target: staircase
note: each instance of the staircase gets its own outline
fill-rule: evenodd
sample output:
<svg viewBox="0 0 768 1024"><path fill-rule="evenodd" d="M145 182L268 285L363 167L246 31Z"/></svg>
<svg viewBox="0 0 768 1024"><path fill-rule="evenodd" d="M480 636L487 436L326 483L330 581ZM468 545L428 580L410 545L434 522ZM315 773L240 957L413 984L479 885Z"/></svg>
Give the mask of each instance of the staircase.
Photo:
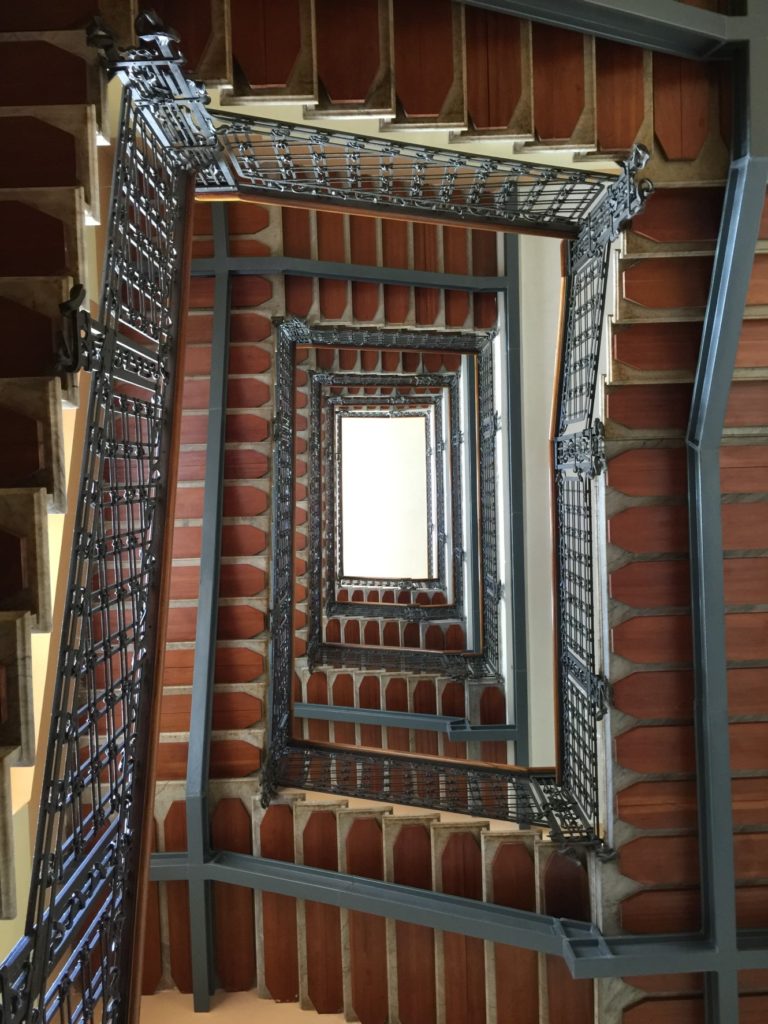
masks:
<svg viewBox="0 0 768 1024"><path fill-rule="evenodd" d="M221 87L219 104L290 103L302 106L304 119L352 117L354 129L420 133L429 143L469 142L476 150L493 139L527 152L602 157L623 154L638 140L653 153L648 170L658 189L627 235L621 258L606 406L609 605L614 695L616 862L603 867L593 909L604 928L638 933L695 929L698 922L692 732L692 690L683 437L728 163L730 125L728 72L721 66L686 62L477 9L442 3L348 3L331 0L281 5L266 16L266 5L232 1L229 27L222 11L195 25L197 45L189 64ZM763 832L768 804L764 773L766 715L763 680L767 563L762 508L765 497L766 338L759 250L724 442L723 479L733 716L732 742L741 924L766 925ZM497 273L494 240L491 233L357 217L284 208L279 221L285 255L488 274ZM492 297L424 289L285 277L285 311L317 319L485 328L496 320ZM628 1024L701 1018L700 978L671 976L597 983L594 996L601 1020ZM439 679L425 701L423 683L320 672L297 680L304 700L462 713ZM593 993L557 1004L563 964L547 963L539 1008L523 1009L521 993L539 985L510 982L506 999L488 989L482 1009L458 1000L458 1019L512 1020L509 1007L540 1020L591 1019ZM300 968L314 962L300 943L291 984L265 979L271 925L257 915L255 926L260 993L314 1007L342 1008L350 1019L378 1020L374 1006L361 1012L348 985L337 982L332 997L312 987ZM386 982L389 1011L447 1020L451 1000L432 1002L423 982L408 987L427 1004L403 1011L397 979L399 933L393 966L390 938ZM289 855L301 856L306 815L328 814L326 828L346 843L338 801L321 812L288 802L293 810L277 809L294 844ZM741 978L743 1014L762 1013L768 977ZM370 736L367 742L437 753L436 735ZM435 877L441 824L429 823L430 841L420 856L421 879ZM381 828L386 877L396 877L386 852L390 817L372 808L358 812ZM303 723L306 736L321 742L355 726ZM517 964L523 953L495 950L495 985L511 978L502 956ZM350 972L346 945L325 954ZM472 954L465 949L460 976L471 973ZM461 757L464 752L455 744L439 752ZM330 918L332 935L338 911L316 909ZM495 833L481 830L481 845Z"/></svg>
<svg viewBox="0 0 768 1024"><path fill-rule="evenodd" d="M254 804L262 743L271 401L269 318L274 312L371 323L489 327L496 319L495 298L420 288L294 277L239 279L233 292L233 387L228 414L225 550L212 757L213 844L572 917L596 917L608 932L690 931L699 925L685 462L682 446L727 166L730 131L727 68L662 56L442 0L326 0L163 2L154 6L179 31L193 74L220 88L220 104L287 103L297 118L350 117L352 130L417 133L427 142L509 147L552 159L601 158L625 153L636 140L649 147L656 192L628 235L621 258L606 406L608 538L617 860L594 877L539 838L470 819L406 814L381 806L287 794L264 814ZM0 210L15 247L0 251L0 299L8 341L0 358L0 422L19 443L0 456L0 553L5 567L0 594L0 887L3 914L13 913L8 767L34 761L29 632L50 628L45 533L47 511L64 508L60 401L77 401L76 382L55 369L58 306L86 266L84 223L101 215L96 133L105 129L101 85L82 33L90 3L18 5L0 15ZM561 961L279 897L222 889L217 895L217 971L223 989L258 988L261 995L358 1020L544 1021L650 1024L703 1020L700 977L682 975L575 984ZM721 453L738 911L741 926L768 925L765 827L768 823L766 665L768 455L768 346L765 241L760 241ZM212 282L195 278L187 324L181 479L176 508L169 647L166 657L155 820L158 849L182 849L186 841L183 798L199 552ZM496 273L495 238L491 232L232 203L229 229L243 253L282 250L286 255L482 274ZM185 885L152 887L144 979L146 993L168 985L191 990ZM743 1022L765 1017L768 976L752 971L740 979ZM130 36L131 6L102 0L102 12L123 42ZM196 253L207 256L206 207L197 206ZM378 680L374 699L399 708L404 694ZM301 682L321 694L339 680L327 678ZM435 680L434 706L445 711L443 682ZM406 680L405 698L416 709L416 689ZM418 735L399 738L418 750Z"/></svg>
<svg viewBox="0 0 768 1024"><path fill-rule="evenodd" d="M727 164L729 108L719 97L728 87L720 66L682 60L473 7L437 0L287 0L276 9L266 0L182 4L161 0L155 7L180 32L193 74L221 87L221 104L244 105L255 102L303 105L305 118L355 118L355 124L381 125L381 130L431 132L425 141L454 139L474 146L494 138L536 155L560 150L598 158L625 154L637 140L646 145L655 157L648 172L656 182L721 179ZM717 0L702 5L717 7Z"/></svg>
<svg viewBox="0 0 768 1024"><path fill-rule="evenodd" d="M720 188L699 184L692 175L687 183L652 196L645 211L632 225L620 267L622 292L613 329L612 380L607 392L608 522L613 686L619 861L603 878L608 923L633 933L690 931L700 927L693 726L693 692L685 453L683 445L722 197ZM768 490L768 329L764 255L768 226L764 214L723 434L721 475L731 754L738 927L763 927L768 918L766 866L768 703L765 690L768 589L768 533L765 528ZM656 996L653 1021L686 1007L692 1021L701 1019L701 978L693 976L629 980L633 987ZM742 973L742 1020L765 1011L768 974L758 971ZM632 1007L623 1016L630 1024L651 1018Z"/></svg>
<svg viewBox="0 0 768 1024"><path fill-rule="evenodd" d="M97 142L108 140L104 83L96 52L86 46L80 13L64 9L75 5L35 4L5 9L0 15L0 218L3 228L0 252L0 310L4 340L0 356L0 429L4 440L0 457L0 689L0 917L13 918L24 910L29 863L15 863L14 849L26 850L29 839L13 834L27 828L26 802L36 796L31 772L16 770L37 763L37 724L44 715L46 639L54 624L50 599L60 551L53 549L49 566L48 516L67 509L66 483L74 409L79 400L77 377L59 370L58 355L62 322L59 304L68 298L73 283L88 283L92 300L99 294L87 225L98 225L106 199L100 181ZM63 411L67 408L69 440L66 444Z"/></svg>
<svg viewBox="0 0 768 1024"><path fill-rule="evenodd" d="M344 1013L346 1019L372 1023L398 1019L407 1024L436 1019L451 1024L483 1024L487 1020L538 1024L540 1006L549 1006L550 1019L586 1024L594 1019L592 982L574 982L559 960L473 939L273 894L256 894L255 905L250 891L220 885L215 894L216 967L220 986L230 992L256 988L261 997L292 1002L319 1013ZM212 833L214 843L231 850L375 878L509 906L589 920L590 888L585 864L560 853L539 835L457 815L417 813L379 804L286 792L265 812L260 806L252 783L212 782ZM144 970L144 993L171 984L183 992L192 992L186 882L152 887ZM158 790L155 812L160 846L168 850L183 849L186 843L183 789L170 783Z"/></svg>

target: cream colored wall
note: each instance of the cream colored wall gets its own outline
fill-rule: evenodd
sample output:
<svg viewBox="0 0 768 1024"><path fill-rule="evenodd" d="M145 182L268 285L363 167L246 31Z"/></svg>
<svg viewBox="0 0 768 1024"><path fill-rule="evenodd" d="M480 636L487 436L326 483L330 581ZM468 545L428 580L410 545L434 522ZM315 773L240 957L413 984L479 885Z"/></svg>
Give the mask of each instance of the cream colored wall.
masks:
<svg viewBox="0 0 768 1024"><path fill-rule="evenodd" d="M62 455L65 472L68 509L66 513L49 513L47 525L49 578L53 613L53 628L51 633L32 633L31 640L32 682L36 743L36 763L32 766L16 766L9 769L13 822L16 917L0 920L0 960L4 957L23 935L31 875L31 865L48 731L47 724L58 662L60 627L69 566L70 543L64 540L71 535L76 496L70 489L70 482L79 479L82 445L82 433L88 397L88 374L80 374L80 405L76 408L65 404L62 408ZM98 228L89 218L82 227L85 259L84 276L87 297L91 306L98 301L102 263ZM99 182L102 208L110 191L109 176ZM97 137L96 146L104 146L105 140ZM110 96L119 96L119 89L113 88Z"/></svg>
<svg viewBox="0 0 768 1024"><path fill-rule="evenodd" d="M33 839L37 818L37 801L35 795L35 775L44 759L47 726L43 719L45 711L47 687L52 684L58 655L58 636L57 625L60 621L60 610L55 603L60 572L67 573L67 560L62 558L62 546L65 528L65 514L49 513L47 527L48 535L49 578L51 589L51 604L54 609L54 630L50 633L33 633L31 637L33 703L37 744L37 764L32 766L14 766L9 768L13 825L14 859L16 899L16 917L0 920L0 958L4 957L21 937L24 929L31 870ZM78 409L66 406L62 411L63 442L68 491L70 464Z"/></svg>
<svg viewBox="0 0 768 1024"><path fill-rule="evenodd" d="M49 656L52 646L53 633L33 633L31 637L35 734L40 737L41 719ZM49 580L51 588L51 607L55 605L57 580L61 565L65 515L61 513L48 513L48 548ZM32 794L35 766L18 766L11 770L12 808L14 815L29 803ZM63 407L62 412L63 438L67 486L69 490L70 460L77 408Z"/></svg>
<svg viewBox="0 0 768 1024"><path fill-rule="evenodd" d="M519 241L525 496L525 538L530 739L532 765L551 765L555 764L554 639L552 500L550 469L551 450L550 434L560 319L560 239L523 235Z"/></svg>
<svg viewBox="0 0 768 1024"><path fill-rule="evenodd" d="M276 1003L258 997L253 991L241 993L229 993L217 992L213 998L210 1013L203 1017L193 1012L192 995L183 995L172 989L152 996L146 996L141 999L140 1024L200 1024L201 1020L210 1020L215 1024L283 1024L302 1024L319 1018L315 1012L302 1010L296 1003ZM344 1021L344 1014L322 1014L322 1022Z"/></svg>
<svg viewBox="0 0 768 1024"><path fill-rule="evenodd" d="M389 418L378 417L342 417L342 525L344 575L368 578L426 578L428 574L428 518L425 419L417 416Z"/></svg>
<svg viewBox="0 0 768 1024"><path fill-rule="evenodd" d="M27 801L14 813L12 819L17 913L14 918L0 920L0 959L5 957L23 935L27 905L27 897L31 880L31 866L32 852L30 842L30 805ZM12 787L12 798L16 795ZM13 787L13 769L11 777Z"/></svg>

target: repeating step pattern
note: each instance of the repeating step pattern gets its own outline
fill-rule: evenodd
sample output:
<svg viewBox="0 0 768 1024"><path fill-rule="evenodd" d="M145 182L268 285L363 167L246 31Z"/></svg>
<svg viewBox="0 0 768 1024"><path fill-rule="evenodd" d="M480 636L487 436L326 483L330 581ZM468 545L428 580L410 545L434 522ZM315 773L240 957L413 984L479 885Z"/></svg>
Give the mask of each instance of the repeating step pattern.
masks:
<svg viewBox="0 0 768 1024"><path fill-rule="evenodd" d="M215 951L218 982L225 992L256 988L261 996L323 1013L344 1013L347 1019L369 1024L395 1019L411 1024L443 1021L506 1024L536 1024L542 1004L553 1013L568 1012L574 1024L586 1024L594 1018L592 982L573 982L560 962L483 941L274 894L255 892L255 905L250 892L217 885L215 895ZM502 830L489 822L433 813L415 813L378 804L285 792L264 811L250 782L211 782L213 838L230 850L413 886L523 909L546 908L549 913L588 918L591 910L586 866L563 855L533 832ZM152 884L144 967L144 993L150 993L169 983L188 993L192 987L186 883ZM171 782L158 792L154 815L158 848L168 850L185 848L185 811L180 784Z"/></svg>
<svg viewBox="0 0 768 1024"><path fill-rule="evenodd" d="M611 380L606 396L609 578L617 800L617 862L606 871L603 885L611 925L632 933L681 932L701 927L693 721L694 680L692 660L685 435L723 194L720 188L698 186L693 175L685 186L658 190L631 227L620 263L621 287L613 330ZM762 928L768 912L764 842L768 790L764 780L768 711L764 692L765 610L768 599L768 538L764 526L768 390L763 252L766 229L764 214L720 450L729 701L737 926ZM625 1022L705 1019L700 979L693 975L648 979L628 978L618 1001ZM742 1021L765 1011L764 977L740 978Z"/></svg>
<svg viewBox="0 0 768 1024"><path fill-rule="evenodd" d="M158 10L183 34L194 73L211 84L227 83L221 99L234 105L257 101L301 103L305 119L346 116L374 118L384 130L441 130L463 139L504 138L535 154L561 148L590 157L624 154L638 141L652 152L651 175L656 182L717 181L727 169L730 122L727 72L719 65L646 52L637 48L447 0L422 0L417 6L401 0L286 0L277 12L264 0L198 1L188 4L159 3Z"/></svg>
<svg viewBox="0 0 768 1024"><path fill-rule="evenodd" d="M30 632L48 633L52 626L47 513L67 510L62 402L78 403L77 379L61 370L58 360L62 322L59 304L67 299L73 283L87 281L86 222L98 223L101 213L96 146L108 136L103 77L96 52L87 46L83 27L91 10L73 3L41 4L0 14L0 215L4 228L0 257L0 427L6 440L0 459L0 671L0 916L13 919L23 907L24 893L16 893L12 807L13 766L36 763L35 690L40 684L32 676Z"/></svg>
<svg viewBox="0 0 768 1024"><path fill-rule="evenodd" d="M266 683L264 673L267 638L267 552L272 405L271 315L275 312L271 280L244 278L245 288L236 280L232 290L231 336L225 444L222 543L211 762L211 777L238 778L252 776L260 768ZM184 779L186 770L199 585L213 321L213 278L191 278L189 308L182 339L184 377L177 487L172 537L172 562L157 767L157 780ZM270 236L268 210L254 206L233 207L229 220L232 251L249 247L264 250ZM207 255L212 232L209 205L195 205L193 255Z"/></svg>

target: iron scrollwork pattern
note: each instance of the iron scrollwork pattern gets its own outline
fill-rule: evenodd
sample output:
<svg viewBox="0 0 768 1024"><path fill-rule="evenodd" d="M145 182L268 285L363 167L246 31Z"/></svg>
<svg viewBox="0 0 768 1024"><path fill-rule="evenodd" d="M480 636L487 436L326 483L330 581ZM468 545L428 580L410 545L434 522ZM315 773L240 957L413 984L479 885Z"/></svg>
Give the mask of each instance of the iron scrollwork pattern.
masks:
<svg viewBox="0 0 768 1024"><path fill-rule="evenodd" d="M219 160L200 176L201 186L212 192L233 191L318 202L419 214L429 213L466 222L521 228L547 227L573 237L615 180L613 175L447 151L404 142L371 138L216 110L212 113L222 150Z"/></svg>
<svg viewBox="0 0 768 1024"><path fill-rule="evenodd" d="M185 79L173 37L148 15L137 23L142 46L121 55L101 28L91 37L106 48L109 72L119 75L124 85L114 172L100 325L77 313L75 294L66 310L64 361L70 371L85 366L92 374L84 452L25 933L0 969L0 1015L5 1024L52 1020L122 1022L127 1012L151 710L153 700L159 566L162 562L164 511L187 198L191 170L211 160L213 135L201 115L199 89Z"/></svg>
<svg viewBox="0 0 768 1024"><path fill-rule="evenodd" d="M479 576L483 594L483 629L479 653L445 653L416 650L339 646L322 642L319 613L315 610L324 580L321 571L321 547L331 552L337 547L333 516L325 517L332 527L326 535L321 534L322 507L330 508L333 501L332 488L316 486L322 477L330 483L334 469L330 446L320 443L320 407L317 384L353 384L356 378L342 375L315 374L310 417L313 424L310 440L310 579L311 607L308 658L313 669L321 665L398 672L413 670L461 679L486 679L499 676L497 546L495 496L496 481L495 454L496 417L493 393L493 335L443 332L301 327L293 319L282 322L295 341L304 345L347 345L358 347L449 350L475 354L478 365L479 407L479 439L478 469L480 504ZM399 380L429 387L451 379L449 374L391 377L377 376L381 385L396 386ZM458 466L459 424L457 394L453 383L451 436L452 464ZM454 538L454 576L457 594L463 587L465 568L457 531ZM459 475L452 476L455 531L462 529ZM324 603L328 608L335 592L335 581L326 573ZM413 585L413 581L391 581L401 590ZM321 468L323 454L327 464ZM360 584L379 582L360 580Z"/></svg>
<svg viewBox="0 0 768 1024"><path fill-rule="evenodd" d="M636 174L647 164L648 152L642 147L636 147L617 178L585 221L576 240L569 244L567 275L567 311L558 403L559 432L554 442L558 584L557 603L558 625L559 725L563 789L568 791L595 833L599 823L598 724L608 709L608 688L605 679L596 672L593 563L593 483L605 467L603 427L594 412L611 244L626 221L639 212L653 185L647 181L636 182Z"/></svg>
<svg viewBox="0 0 768 1024"><path fill-rule="evenodd" d="M262 776L262 805L267 806L276 792L279 782L279 766L285 755L289 731L290 697L293 674L293 556L294 506L294 351L295 337L290 327L278 326L276 348L275 414L273 424L272 539L272 563L270 587L270 620L271 624L269 709L270 739L267 757Z"/></svg>
<svg viewBox="0 0 768 1024"><path fill-rule="evenodd" d="M604 426L598 418L592 424L580 432L564 435L555 440L555 469L559 472L570 472L579 477L591 478L600 474L605 468Z"/></svg>
<svg viewBox="0 0 768 1024"><path fill-rule="evenodd" d="M421 416L429 414L435 438L434 450L427 449L427 487L430 488L431 462L435 461L435 493L438 558L438 578L446 574L440 567L449 552L463 571L463 562L455 557L460 548L461 528L461 502L455 500L453 483L461 494L460 466L451 467L451 495L446 487L443 461L445 424L443 391L453 392L458 388L455 375L446 376L451 383L448 389L431 389L437 392L428 395L410 393L416 389L405 387L384 390L395 393L374 397L370 393L374 388L366 387L367 397L333 395L327 401L337 414L367 416L371 415L412 416L415 410ZM453 569L453 602L443 604L424 604L413 601L421 592L408 590L412 604L394 603L395 593L391 603L367 600L372 590L379 597L384 587L374 580L355 581L354 587L337 586L325 600L324 613L327 618L343 615L365 618L395 618L411 622L463 617L463 579L457 578L455 563ZM321 603L310 594L310 617L318 615ZM363 595L363 601L356 598L341 599L339 595L350 590ZM314 545L310 542L311 558L319 546L319 538ZM446 530L446 510L452 525L452 531ZM310 524L310 537L319 536ZM455 394L450 408L455 408L456 398ZM365 377L365 381L372 382L377 378ZM314 484L310 478L310 493ZM402 595L402 588L398 588L398 596ZM446 603L451 595L445 593Z"/></svg>
<svg viewBox="0 0 768 1024"><path fill-rule="evenodd" d="M537 826L549 829L555 841L566 843L584 841L584 824L579 812L561 791L554 775L478 765L466 765L405 755L364 753L310 743L289 746L281 766L280 781L282 785L344 795L353 794L364 798L477 815L518 822L524 827Z"/></svg>

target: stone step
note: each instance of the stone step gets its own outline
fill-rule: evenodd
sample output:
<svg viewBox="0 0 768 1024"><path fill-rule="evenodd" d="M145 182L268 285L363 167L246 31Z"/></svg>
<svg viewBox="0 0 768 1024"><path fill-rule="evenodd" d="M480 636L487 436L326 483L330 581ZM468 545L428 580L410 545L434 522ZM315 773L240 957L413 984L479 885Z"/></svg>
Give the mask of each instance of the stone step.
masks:
<svg viewBox="0 0 768 1024"><path fill-rule="evenodd" d="M540 1003L539 957L477 940L385 920L373 915L257 891L254 906L249 891L216 886L214 903L215 959L219 985L230 991L249 988L256 973L258 995L280 1001L299 1001L303 1009L320 1013L344 1013L346 1020L437 1020L494 1024L513 983L523 1021L537 1022ZM546 898L555 913L590 914L589 887L585 865L551 858L537 831L519 831L464 816L413 811L363 801L285 792L264 811L255 796L250 804L242 792L220 790L213 799L212 828L214 846L424 888L531 910ZM151 912L145 957L155 957L153 965L145 963L145 991L153 991L163 977L185 991L192 985L188 955L188 913L183 888L168 885L152 889L159 910ZM155 806L163 849L184 848L184 810L181 791ZM166 932L171 937L169 960L160 940L160 908L167 907ZM574 990L586 1007L589 985ZM563 877L576 893L563 892ZM572 1017L579 1024L589 1018Z"/></svg>
<svg viewBox="0 0 768 1024"><path fill-rule="evenodd" d="M17 487L41 486L45 488L51 511L62 512L66 509L65 475L60 381L56 378L0 379L0 429L5 437L14 437L14 444L5 446L0 453L0 478L4 486Z"/></svg>
<svg viewBox="0 0 768 1024"><path fill-rule="evenodd" d="M78 186L55 188L0 188L0 209L14 243L10 254L0 251L4 276L33 276L65 274L80 282L85 281L87 273L84 232L86 213L83 187ZM27 251L31 241L24 241L27 232L34 241L34 249ZM6 234L6 244L11 239Z"/></svg>
<svg viewBox="0 0 768 1024"><path fill-rule="evenodd" d="M0 14L0 32L5 33L46 33L54 31L58 34L78 30L84 35L84 30L97 10L116 34L120 45L129 45L133 35L133 22L137 13L136 0L102 0L97 4L84 0L36 0L30 4L6 6Z"/></svg>
<svg viewBox="0 0 768 1024"><path fill-rule="evenodd" d="M537 901L536 910L551 915L585 921L595 920L596 897L591 890L588 866L582 855L560 850L548 843L538 843L534 848ZM541 956L540 963L542 1002L542 1019L548 1021L572 1020L576 1024L591 1024L595 1019L596 982L589 980L574 980L563 958L555 956Z"/></svg>
<svg viewBox="0 0 768 1024"><path fill-rule="evenodd" d="M3 671L3 699L0 714L0 749L2 758L14 753L13 764L33 765L35 757L35 730L32 685L31 616L29 612L0 612L0 665Z"/></svg>
<svg viewBox="0 0 768 1024"><path fill-rule="evenodd" d="M51 377L56 371L61 328L60 304L68 299L74 280L69 276L0 276L0 310L2 314L2 326L0 330L0 377ZM76 406L80 400L77 374L60 373L63 401Z"/></svg>
<svg viewBox="0 0 768 1024"><path fill-rule="evenodd" d="M606 439L626 437L629 431L636 438L678 438L683 436L687 427L693 384L673 382L635 383L626 382L609 386L606 390ZM768 427L768 369L764 375L756 373L748 378L735 379L732 384L725 419L724 433L726 437L753 434L765 434Z"/></svg>
<svg viewBox="0 0 768 1024"><path fill-rule="evenodd" d="M256 974L259 996L291 1002L321 1013L344 1013L346 1019L364 1022L391 1019L496 1022L512 978L517 988L516 1000L528 1015L539 1010L538 958L463 937L310 902L257 891L254 905L247 890L217 886L214 901L215 960L219 985L229 991L249 989ZM282 792L265 812L255 795L249 803L244 791L214 782L212 828L213 846L424 888L531 910L544 901L536 887L543 884L552 907L584 912L578 893L568 904L559 881L564 873L583 894L584 866L571 862L550 864L551 851L536 832L522 832L464 816L413 811L364 801L293 792ZM150 912L150 928L145 955L145 992L152 992L163 977L187 992L192 988L185 887L172 884L151 889L157 908ZM186 843L183 792L165 795L155 807L162 849L183 849ZM160 906L166 907L171 960L160 942ZM503 959L506 951L515 956L509 964Z"/></svg>
<svg viewBox="0 0 768 1024"><path fill-rule="evenodd" d="M96 114L94 105L87 104L61 104L28 106L0 106L0 189L82 187L86 206L92 223L99 223L99 205Z"/></svg>
<svg viewBox="0 0 768 1024"><path fill-rule="evenodd" d="M244 105L249 102L304 103L304 118L374 118L382 130L430 132L430 143L503 139L537 157L559 150L586 159L621 158L639 140L652 152L651 177L659 184L679 185L722 180L726 172L730 127L728 115L711 102L711 68L665 55L652 56L640 49L474 7L431 0L415 5L403 0L351 4L345 0L289 0L267 14L266 0L231 0L228 20L217 4L190 3L182 12L167 10L188 43L195 72L214 84L225 80L231 55L231 85L221 90L220 104Z"/></svg>
<svg viewBox="0 0 768 1024"><path fill-rule="evenodd" d="M5 568L0 585L0 611L29 611L32 617L32 629L37 632L49 632L51 628L51 588L48 565L47 513L48 499L45 488L1 488L0 493L0 562Z"/></svg>
<svg viewBox="0 0 768 1024"><path fill-rule="evenodd" d="M28 107L64 104L73 105L86 104L95 106L100 137L104 140L109 139L109 127L107 121L106 84L101 68L98 51L88 45L85 30L73 30L0 33L0 106Z"/></svg>
<svg viewBox="0 0 768 1024"><path fill-rule="evenodd" d="M187 61L188 70L196 79L202 79L210 85L232 81L232 33L228 22L229 4L226 0L210 0L206 4L194 2L180 4L170 0L159 0L152 8L180 35L182 49ZM268 14L270 20L279 13L271 9Z"/></svg>

